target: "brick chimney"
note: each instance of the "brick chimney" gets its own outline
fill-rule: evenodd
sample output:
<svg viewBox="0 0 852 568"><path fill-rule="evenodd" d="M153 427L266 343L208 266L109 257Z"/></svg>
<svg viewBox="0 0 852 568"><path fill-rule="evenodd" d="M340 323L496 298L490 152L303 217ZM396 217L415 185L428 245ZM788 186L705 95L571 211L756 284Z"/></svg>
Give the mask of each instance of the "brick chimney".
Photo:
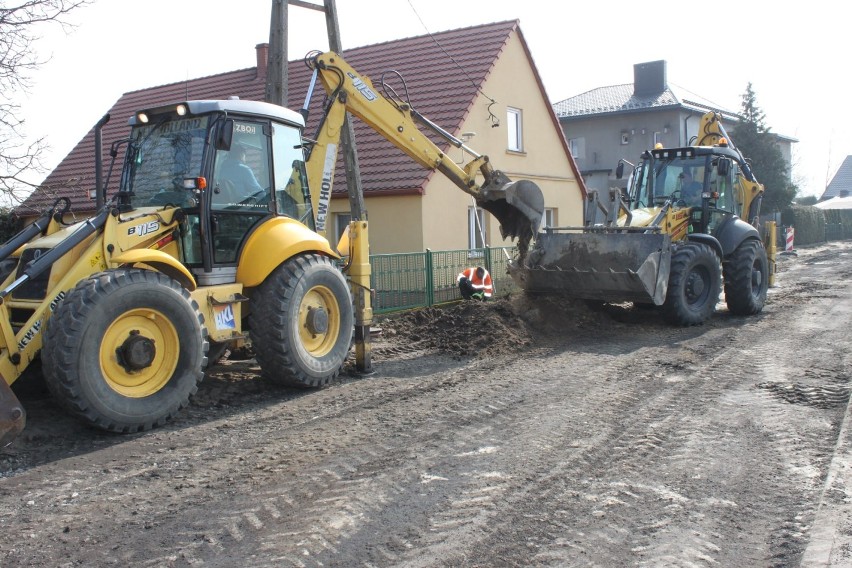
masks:
<svg viewBox="0 0 852 568"><path fill-rule="evenodd" d="M267 75L267 71L269 50L269 43L260 43L255 46L256 52L256 59L257 63L256 72L256 79L265 79Z"/></svg>
<svg viewBox="0 0 852 568"><path fill-rule="evenodd" d="M634 64L634 96L644 96L655 95L663 92L667 89L666 68L666 60Z"/></svg>

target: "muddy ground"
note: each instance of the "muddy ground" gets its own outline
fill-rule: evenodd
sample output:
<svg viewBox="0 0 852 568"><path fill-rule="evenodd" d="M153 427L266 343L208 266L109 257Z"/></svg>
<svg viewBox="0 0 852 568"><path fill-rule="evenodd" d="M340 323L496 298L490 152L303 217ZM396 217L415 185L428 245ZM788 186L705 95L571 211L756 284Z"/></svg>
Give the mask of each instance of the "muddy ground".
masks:
<svg viewBox="0 0 852 568"><path fill-rule="evenodd" d="M852 384L849 332L852 321L852 242L800 249L797 256L780 257L778 280L762 315L734 318L723 308L704 326L683 329L667 326L656 312L620 305L591 308L584 303L519 297L421 310L377 321L373 347L374 375L358 376L351 361L339 382L318 391L285 390L260 380L254 360L224 360L210 370L191 406L167 427L135 436L108 435L79 425L57 409L36 377L14 385L28 412L28 428L14 444L0 452L0 566L525 566L800 566L807 555L820 511L852 499L830 475ZM852 551L840 546L830 554L833 566L852 565ZM849 533L848 521L831 528Z"/></svg>

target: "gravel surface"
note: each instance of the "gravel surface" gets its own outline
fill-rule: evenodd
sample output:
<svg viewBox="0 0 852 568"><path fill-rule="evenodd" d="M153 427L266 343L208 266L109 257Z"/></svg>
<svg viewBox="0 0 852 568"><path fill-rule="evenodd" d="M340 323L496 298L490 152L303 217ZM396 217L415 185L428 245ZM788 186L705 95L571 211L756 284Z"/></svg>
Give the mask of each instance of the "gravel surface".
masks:
<svg viewBox="0 0 852 568"><path fill-rule="evenodd" d="M362 566L366 567L549 566L749 566L852 565L852 518L838 450L847 450L844 422L852 383L849 332L852 321L852 242L800 249L797 256L780 256L777 282L761 315L745 318L730 315L723 306L705 326L672 328L652 309L517 297L420 310L377 321L372 351L375 374L358 377L351 361L340 380L321 390L286 390L261 380L255 361L226 359L210 369L190 407L164 428L138 435L110 435L84 427L64 415L50 399L36 372L14 386L28 412L28 427L13 445L0 451L0 566Z"/></svg>

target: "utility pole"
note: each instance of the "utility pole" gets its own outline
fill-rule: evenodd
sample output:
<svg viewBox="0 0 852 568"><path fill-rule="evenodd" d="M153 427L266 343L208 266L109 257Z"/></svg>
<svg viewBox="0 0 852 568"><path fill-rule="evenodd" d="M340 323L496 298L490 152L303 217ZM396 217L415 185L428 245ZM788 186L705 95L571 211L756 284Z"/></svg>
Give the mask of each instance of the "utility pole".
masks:
<svg viewBox="0 0 852 568"><path fill-rule="evenodd" d="M354 132L348 112L345 117L341 135L341 144L344 155L344 160L352 220L366 220L366 209L364 201L357 151L354 136ZM343 50L341 43L335 0L324 0L325 6L326 20L330 51L341 54Z"/></svg>
<svg viewBox="0 0 852 568"><path fill-rule="evenodd" d="M367 217L353 128L347 112L341 130L341 148L343 153L347 187L350 205L351 222L349 226L350 240L353 244L348 273L354 298L356 367L360 373L368 374L373 372L371 360L370 329L373 317L371 302L369 248ZM325 12L329 46L330 50L336 53L342 52L335 0L323 0L323 7L303 0L273 0L270 34L270 52L268 68L267 101L278 102L270 98L273 70L273 62L280 61L283 68L283 102L287 97L286 74L287 60L287 4Z"/></svg>
<svg viewBox="0 0 852 568"><path fill-rule="evenodd" d="M272 0L272 5L269 38L270 49L267 64L267 78L265 96L265 101L282 106L287 106L288 98L288 53L287 40L288 18L288 0Z"/></svg>
<svg viewBox="0 0 852 568"><path fill-rule="evenodd" d="M353 290L355 313L355 324L354 339L356 354L356 369L363 374L372 373L370 331L372 320L371 293L370 285L371 269L369 259L368 232L367 217L353 127L348 113L346 113L341 133L341 146L343 152L347 186L350 204L351 222L349 226L350 242L355 244L349 270ZM336 53L342 52L335 0L324 0L328 36L330 50Z"/></svg>

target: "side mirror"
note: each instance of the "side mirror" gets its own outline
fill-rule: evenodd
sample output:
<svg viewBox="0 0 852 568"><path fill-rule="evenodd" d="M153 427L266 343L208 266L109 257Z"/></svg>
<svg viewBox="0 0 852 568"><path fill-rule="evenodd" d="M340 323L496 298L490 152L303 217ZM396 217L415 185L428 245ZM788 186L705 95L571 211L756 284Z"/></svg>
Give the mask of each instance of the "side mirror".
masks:
<svg viewBox="0 0 852 568"><path fill-rule="evenodd" d="M717 167L717 174L721 177L725 177L729 175L731 164L730 160L727 158L720 158Z"/></svg>
<svg viewBox="0 0 852 568"><path fill-rule="evenodd" d="M623 161L619 161L616 168L616 177L617 179L621 179L623 178L624 170L624 163Z"/></svg>
<svg viewBox="0 0 852 568"><path fill-rule="evenodd" d="M218 150L226 151L230 150L233 138L234 124L234 120L227 118L219 129L215 142L215 148Z"/></svg>

